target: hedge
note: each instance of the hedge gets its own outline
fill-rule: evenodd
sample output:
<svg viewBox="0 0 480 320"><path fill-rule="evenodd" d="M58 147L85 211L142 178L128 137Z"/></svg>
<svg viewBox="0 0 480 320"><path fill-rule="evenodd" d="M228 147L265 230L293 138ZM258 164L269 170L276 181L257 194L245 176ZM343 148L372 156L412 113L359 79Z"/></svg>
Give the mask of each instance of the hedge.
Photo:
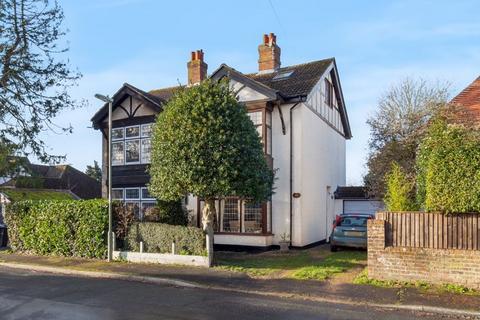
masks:
<svg viewBox="0 0 480 320"><path fill-rule="evenodd" d="M106 200L43 200L35 201L29 200L16 202L8 205L5 216L11 249L15 251L23 251L43 255L53 255L98 258L104 258L107 252L106 237L108 229L108 204Z"/></svg>
<svg viewBox="0 0 480 320"><path fill-rule="evenodd" d="M175 242L178 253L189 255L206 255L205 240L205 235L202 229L191 227L179 226L150 222L139 222L133 224L130 228L127 237L127 249L134 251L139 251L139 243L143 240L144 252L170 253L172 248L172 242Z"/></svg>
<svg viewBox="0 0 480 320"><path fill-rule="evenodd" d="M460 125L453 125L441 120L437 120L430 126L427 134L420 146L417 158L417 189L419 201L427 211L440 211L446 213L457 213L480 212L480 132Z"/></svg>

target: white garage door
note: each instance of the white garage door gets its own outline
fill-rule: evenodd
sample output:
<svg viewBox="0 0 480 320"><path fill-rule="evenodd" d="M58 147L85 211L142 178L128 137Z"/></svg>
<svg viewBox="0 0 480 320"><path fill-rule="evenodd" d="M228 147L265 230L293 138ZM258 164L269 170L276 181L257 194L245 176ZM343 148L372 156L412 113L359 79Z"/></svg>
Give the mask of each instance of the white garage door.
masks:
<svg viewBox="0 0 480 320"><path fill-rule="evenodd" d="M383 210L383 202L376 200L344 200L344 208L343 212L346 214L374 214L378 211Z"/></svg>

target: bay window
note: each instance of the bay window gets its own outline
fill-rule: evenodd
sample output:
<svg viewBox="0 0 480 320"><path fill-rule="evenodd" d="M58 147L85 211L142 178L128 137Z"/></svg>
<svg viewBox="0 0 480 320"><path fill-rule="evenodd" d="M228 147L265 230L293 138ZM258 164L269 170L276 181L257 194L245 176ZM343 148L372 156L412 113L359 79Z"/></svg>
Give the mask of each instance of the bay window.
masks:
<svg viewBox="0 0 480 320"><path fill-rule="evenodd" d="M147 124L138 125L121 128L116 128L112 129L112 165L118 166L119 165L142 164L146 164L150 163L151 155L151 143L152 123Z"/></svg>

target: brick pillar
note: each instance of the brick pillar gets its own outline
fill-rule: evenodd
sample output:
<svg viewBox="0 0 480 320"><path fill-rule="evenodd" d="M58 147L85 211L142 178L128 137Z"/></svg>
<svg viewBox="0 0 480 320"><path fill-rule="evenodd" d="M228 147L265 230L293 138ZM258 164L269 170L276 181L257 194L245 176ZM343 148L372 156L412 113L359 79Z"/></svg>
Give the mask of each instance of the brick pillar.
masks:
<svg viewBox="0 0 480 320"><path fill-rule="evenodd" d="M374 267L378 265L376 261L378 256L381 255L385 248L385 220L376 218L368 220L368 268L368 273L369 277L378 277L376 268Z"/></svg>

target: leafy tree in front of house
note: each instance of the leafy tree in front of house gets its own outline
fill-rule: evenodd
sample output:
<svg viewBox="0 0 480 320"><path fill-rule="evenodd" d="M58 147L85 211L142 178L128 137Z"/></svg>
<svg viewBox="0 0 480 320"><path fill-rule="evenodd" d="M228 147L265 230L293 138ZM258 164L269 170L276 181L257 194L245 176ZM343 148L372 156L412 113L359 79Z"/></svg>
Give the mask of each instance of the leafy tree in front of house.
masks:
<svg viewBox="0 0 480 320"><path fill-rule="evenodd" d="M55 132L68 132L72 130L71 126L60 126L52 122L60 111L78 106L67 91L80 78L80 74L69 67L66 55L67 50L62 44L65 33L62 28L62 24L64 17L63 12L57 1L39 0L2 0L0 4L0 123L0 139L8 144L12 144L25 155L32 154L43 161L58 161L64 157L48 155L44 142L38 137L42 131L51 130Z"/></svg>
<svg viewBox="0 0 480 320"><path fill-rule="evenodd" d="M98 181L101 181L102 175L102 170L98 164L98 163L95 159L93 165L94 166L88 165L87 165L86 169L85 174Z"/></svg>
<svg viewBox="0 0 480 320"><path fill-rule="evenodd" d="M158 116L152 139L152 156L150 170L151 180L148 188L151 194L162 200L177 200L187 194L192 194L205 201L202 217L203 227L208 237L210 246L213 246L213 225L215 210L215 199L219 197L236 196L258 202L264 201L271 195L274 176L273 172L268 166L264 156L261 140L247 114L245 106L238 102L225 80L218 83L207 80L199 85L179 90L167 104L163 112Z"/></svg>
<svg viewBox="0 0 480 320"><path fill-rule="evenodd" d="M385 182L385 177L390 168L392 160L400 166L410 175L415 175L415 163L417 148L425 133L425 129L429 121L448 100L449 85L439 83L432 85L423 80L413 80L408 78L391 88L380 98L377 111L366 122L370 126L369 157L367 162L368 172L363 179L370 193L382 197L386 189Z"/></svg>
<svg viewBox="0 0 480 320"><path fill-rule="evenodd" d="M390 171L386 174L386 190L384 200L387 211L412 211L418 209L416 205L414 192L415 180L408 176L406 173L396 162L392 162Z"/></svg>
<svg viewBox="0 0 480 320"><path fill-rule="evenodd" d="M446 213L480 212L480 132L478 127L471 127L456 123L450 123L448 116L441 114L430 125L428 131L419 148L417 160L417 200L428 211L440 211Z"/></svg>

